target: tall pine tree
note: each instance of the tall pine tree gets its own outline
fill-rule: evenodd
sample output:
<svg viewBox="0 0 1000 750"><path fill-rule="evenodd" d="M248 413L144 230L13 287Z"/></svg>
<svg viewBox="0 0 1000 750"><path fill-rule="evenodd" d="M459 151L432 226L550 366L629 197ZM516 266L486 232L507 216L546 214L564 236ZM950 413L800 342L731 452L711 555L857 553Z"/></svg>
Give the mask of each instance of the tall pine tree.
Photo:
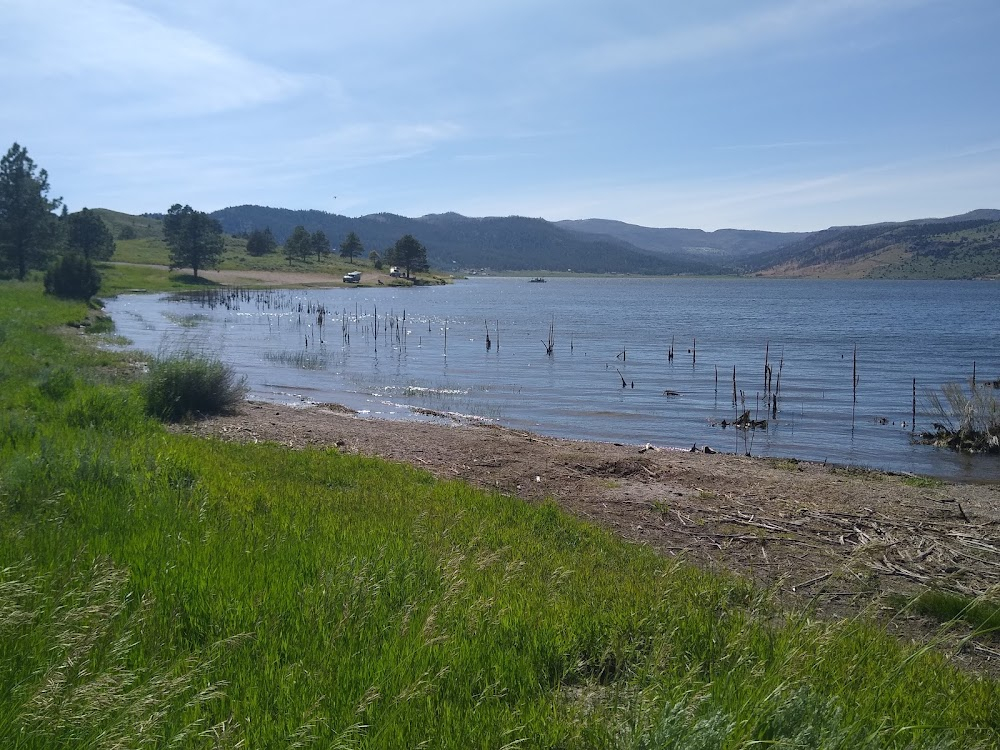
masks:
<svg viewBox="0 0 1000 750"><path fill-rule="evenodd" d="M361 255L364 249L358 236L355 232L351 231L340 245L340 255L349 259L353 264L355 255Z"/></svg>
<svg viewBox="0 0 1000 750"><path fill-rule="evenodd" d="M68 215L66 219L68 226L67 244L69 249L81 253L87 260L109 260L113 254L115 248L113 234L106 224L96 212L84 208L80 212Z"/></svg>
<svg viewBox="0 0 1000 750"><path fill-rule="evenodd" d="M164 220L164 237L170 250L170 268L191 268L197 278L199 269L216 264L224 249L222 230L219 222L202 212L196 211L188 205L173 204Z"/></svg>
<svg viewBox="0 0 1000 750"><path fill-rule="evenodd" d="M0 262L14 271L18 279L24 279L29 270L47 265L55 235L56 218L52 212L61 206L61 199L48 199L49 186L47 170L37 168L25 149L15 142L0 162Z"/></svg>

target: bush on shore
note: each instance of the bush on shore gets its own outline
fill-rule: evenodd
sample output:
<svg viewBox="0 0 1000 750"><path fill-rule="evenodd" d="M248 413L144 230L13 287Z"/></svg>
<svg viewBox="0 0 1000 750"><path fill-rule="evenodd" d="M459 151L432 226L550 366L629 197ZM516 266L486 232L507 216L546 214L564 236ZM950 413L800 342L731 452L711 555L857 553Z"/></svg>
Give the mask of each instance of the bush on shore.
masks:
<svg viewBox="0 0 1000 750"><path fill-rule="evenodd" d="M89 299L98 293L101 283L101 277L94 265L90 260L77 253L70 253L60 257L46 272L44 278L44 288L46 293L65 299Z"/></svg>
<svg viewBox="0 0 1000 750"><path fill-rule="evenodd" d="M248 389L245 378L238 378L232 369L220 361L196 353L187 352L158 359L151 365L144 391L147 414L162 420L174 422L202 416L233 413L244 398Z"/></svg>

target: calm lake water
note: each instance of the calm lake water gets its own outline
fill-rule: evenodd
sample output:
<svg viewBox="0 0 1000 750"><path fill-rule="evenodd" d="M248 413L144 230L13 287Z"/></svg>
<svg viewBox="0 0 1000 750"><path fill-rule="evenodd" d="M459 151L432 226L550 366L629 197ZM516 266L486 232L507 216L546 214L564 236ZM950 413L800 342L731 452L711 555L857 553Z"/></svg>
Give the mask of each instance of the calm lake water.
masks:
<svg viewBox="0 0 1000 750"><path fill-rule="evenodd" d="M967 382L976 366L978 379L1000 379L1000 286L991 282L886 282L862 281L554 278L543 284L515 278L472 278L448 286L248 292L221 305L163 295L124 295L107 304L119 332L141 350L156 353L193 349L212 353L247 376L253 398L289 403L337 402L379 418L438 419L422 411L479 419L555 436L682 448L709 445L722 452L806 459L971 480L1000 480L1000 458L970 457L911 442L912 380L917 379L917 431L932 428L927 394L947 382ZM780 384L777 417L756 431L722 427L748 409L754 419L768 419L764 350L772 367L771 391ZM740 404L733 405L733 367ZM551 325L554 352L545 354Z"/></svg>

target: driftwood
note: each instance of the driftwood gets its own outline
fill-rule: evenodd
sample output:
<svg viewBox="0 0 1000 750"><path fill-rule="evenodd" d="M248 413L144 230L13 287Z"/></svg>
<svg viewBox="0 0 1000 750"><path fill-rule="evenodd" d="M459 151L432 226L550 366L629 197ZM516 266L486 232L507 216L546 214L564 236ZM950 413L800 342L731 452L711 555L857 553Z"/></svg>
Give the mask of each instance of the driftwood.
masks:
<svg viewBox="0 0 1000 750"><path fill-rule="evenodd" d="M964 429L952 430L939 423L934 423L935 432L922 432L919 439L921 443L947 448L964 453L982 453L993 454L1000 453L1000 431L998 434L970 429Z"/></svg>
<svg viewBox="0 0 1000 750"><path fill-rule="evenodd" d="M767 429L768 423L767 419L756 420L752 419L749 410L745 410L735 421L729 421L725 419L718 423L723 429L731 425L737 428L746 430Z"/></svg>

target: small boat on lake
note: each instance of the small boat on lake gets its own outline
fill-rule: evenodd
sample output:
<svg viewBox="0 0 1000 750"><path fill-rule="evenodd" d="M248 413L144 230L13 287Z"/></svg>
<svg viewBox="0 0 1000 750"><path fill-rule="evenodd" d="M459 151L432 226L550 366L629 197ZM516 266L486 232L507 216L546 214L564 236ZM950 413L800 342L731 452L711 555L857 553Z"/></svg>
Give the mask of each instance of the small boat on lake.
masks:
<svg viewBox="0 0 1000 750"><path fill-rule="evenodd" d="M547 279L540 277L536 277L529 280L529 283L545 283Z"/></svg>

